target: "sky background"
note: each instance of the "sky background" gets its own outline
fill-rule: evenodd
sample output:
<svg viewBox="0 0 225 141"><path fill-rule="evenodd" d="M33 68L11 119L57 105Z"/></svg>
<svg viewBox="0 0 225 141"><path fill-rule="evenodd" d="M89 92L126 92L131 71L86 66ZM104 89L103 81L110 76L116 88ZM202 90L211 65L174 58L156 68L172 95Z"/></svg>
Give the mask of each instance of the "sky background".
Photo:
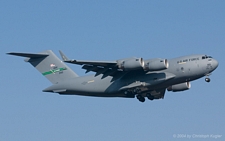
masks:
<svg viewBox="0 0 225 141"><path fill-rule="evenodd" d="M36 0L28 1L0 0L0 59L1 69L0 86L1 90L0 99L0 141L13 141L17 140L28 141L70 141L74 140L95 141L103 140L112 141L146 141L153 140L157 141L166 140L225 140L225 111L224 76L225 68L224 64L225 42L225 1L215 0L177 0L172 1L122 0L115 1L101 0L92 1L92 0L80 1L72 0L56 1ZM220 62L219 66L210 77L211 83L205 83L204 78L191 82L192 88L187 91L174 93L167 91L164 100L145 101L143 104L136 99L114 98L102 98L75 96L62 96L57 94L41 92L41 91L52 84L29 64L24 62L23 58L5 55L9 52L31 52L36 53L49 49L53 50L59 57L58 50L62 50L70 59L93 60L114 60L127 57L142 57L146 59L158 57L165 58L171 58L184 55L199 54L206 54L212 56ZM217 139L211 138L176 138L178 134L189 135L223 135ZM78 75L85 75L85 71L79 66L68 64Z"/></svg>

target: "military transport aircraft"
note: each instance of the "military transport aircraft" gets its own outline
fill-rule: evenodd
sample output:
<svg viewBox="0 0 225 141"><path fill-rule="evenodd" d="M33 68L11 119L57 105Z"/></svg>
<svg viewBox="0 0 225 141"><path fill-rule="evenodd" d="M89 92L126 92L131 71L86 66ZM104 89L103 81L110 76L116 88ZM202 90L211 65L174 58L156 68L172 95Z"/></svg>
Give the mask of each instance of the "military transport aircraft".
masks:
<svg viewBox="0 0 225 141"><path fill-rule="evenodd" d="M131 58L121 59L114 61L96 61L74 60L69 59L60 51L61 56L63 61L62 61L50 50L39 53L16 53L12 52L7 54L26 57L25 61L30 63L48 79L53 85L43 90L43 92L49 92L58 93L64 95L80 95L85 96L108 97L117 97L132 98L136 97L140 102L144 102L146 97L150 100L165 98L164 97L166 89L169 91L176 92L187 90L191 87L190 82L200 78L206 76L205 81L210 82L209 76L218 66L218 61L207 55L193 55L170 59L162 59L160 58L143 60L143 58ZM75 64L82 65L82 68L86 70L86 73L91 71L96 73L92 75L78 77L78 75L63 62Z"/></svg>

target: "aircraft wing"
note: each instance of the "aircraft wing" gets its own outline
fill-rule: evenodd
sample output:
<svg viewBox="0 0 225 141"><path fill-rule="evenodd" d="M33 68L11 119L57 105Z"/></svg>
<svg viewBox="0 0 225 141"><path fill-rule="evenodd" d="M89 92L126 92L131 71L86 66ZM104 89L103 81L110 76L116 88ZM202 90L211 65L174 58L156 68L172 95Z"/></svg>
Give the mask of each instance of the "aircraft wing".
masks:
<svg viewBox="0 0 225 141"><path fill-rule="evenodd" d="M112 66L110 67L115 66L116 66L117 62L115 61L91 61L77 60L65 60L64 62L75 64L82 65L93 65L107 67Z"/></svg>
<svg viewBox="0 0 225 141"><path fill-rule="evenodd" d="M95 76L102 74L103 74L103 75L102 79L103 78L107 76L114 76L118 74L119 73L121 73L121 71L119 71L117 65L117 61L94 61L78 60L70 60L60 51L59 51L62 58L64 62L65 62L73 64L83 65L82 69L85 69L87 73L91 71L96 72Z"/></svg>
<svg viewBox="0 0 225 141"><path fill-rule="evenodd" d="M111 76L115 76L113 75L119 74L117 73L122 71L118 71L116 64L118 63L111 61L107 62L109 61L90 61L74 60L69 60L64 62L75 64L82 65L84 66L81 68L86 70L86 73L91 72L89 71L96 72L95 76L102 74L103 74L103 78L109 75Z"/></svg>

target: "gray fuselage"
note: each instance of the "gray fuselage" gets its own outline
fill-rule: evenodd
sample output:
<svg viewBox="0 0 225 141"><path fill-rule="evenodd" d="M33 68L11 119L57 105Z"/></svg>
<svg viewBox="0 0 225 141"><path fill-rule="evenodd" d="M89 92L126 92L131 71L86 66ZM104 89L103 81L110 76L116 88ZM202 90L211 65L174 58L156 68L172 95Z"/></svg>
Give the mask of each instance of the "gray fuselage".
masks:
<svg viewBox="0 0 225 141"><path fill-rule="evenodd" d="M172 59L168 59L169 66L167 69L159 71L146 71L142 70L126 71L122 72L119 76L111 77L113 76L108 76L103 78L101 74L97 76L93 75L84 76L72 78L51 86L42 91L47 92L53 92L61 94L82 95L86 96L109 97L129 97L123 91L138 87L142 91L139 93L144 94L152 91L164 89L164 90L170 86L178 84L195 80L210 74L214 70L218 67L218 62L210 56L200 55L192 55L190 56L185 56Z"/></svg>

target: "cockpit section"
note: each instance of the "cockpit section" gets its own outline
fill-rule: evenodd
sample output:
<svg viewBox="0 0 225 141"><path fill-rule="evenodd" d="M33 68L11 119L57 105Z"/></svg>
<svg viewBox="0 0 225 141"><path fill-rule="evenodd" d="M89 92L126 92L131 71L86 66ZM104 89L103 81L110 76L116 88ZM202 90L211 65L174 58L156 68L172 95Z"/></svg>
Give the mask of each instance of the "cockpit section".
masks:
<svg viewBox="0 0 225 141"><path fill-rule="evenodd" d="M213 58L210 56L204 55L206 56L202 56L202 59Z"/></svg>

